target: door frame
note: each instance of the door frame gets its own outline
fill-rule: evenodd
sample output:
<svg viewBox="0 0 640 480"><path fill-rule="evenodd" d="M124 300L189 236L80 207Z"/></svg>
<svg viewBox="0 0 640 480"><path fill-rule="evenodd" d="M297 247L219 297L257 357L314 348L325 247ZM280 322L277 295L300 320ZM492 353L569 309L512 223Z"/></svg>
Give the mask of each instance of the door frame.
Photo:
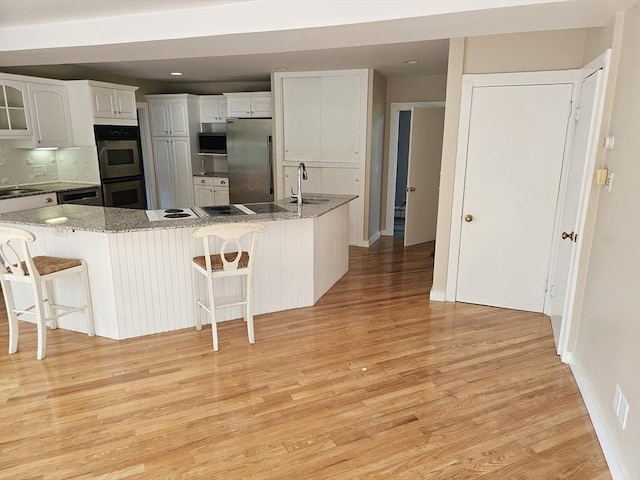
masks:
<svg viewBox="0 0 640 480"><path fill-rule="evenodd" d="M389 130L388 162L387 171L387 185L386 208L385 225L382 231L382 235L389 236L393 236L394 232L394 226L393 222L395 202L395 189L397 177L398 146L399 120L400 111L410 111L414 107L439 108L446 108L445 101L431 101L429 102L391 102L391 108Z"/></svg>
<svg viewBox="0 0 640 480"><path fill-rule="evenodd" d="M451 230L449 246L450 251L445 292L445 300L455 302L457 294L458 266L462 220L464 191L466 176L468 138L470 125L472 96L474 87L520 86L529 85L552 84L570 84L574 86L572 96L571 109L567 112L567 116L571 115L577 98L577 90L576 85L581 78L579 69L572 70L486 74L464 74L462 80L461 102L454 183L451 219ZM568 151L572 143L575 124L570 121L565 141L563 164L566 160ZM564 178L567 169L563 166L561 176L560 183L566 182ZM554 229L558 219L558 206L556 206Z"/></svg>
<svg viewBox="0 0 640 480"><path fill-rule="evenodd" d="M577 83L579 87L586 78L602 69L602 78L599 88L596 92L596 109L593 114L595 119L587 140L588 144L586 158L584 165L583 182L579 200L576 222L577 240L574 245L569 266L566 291L557 350L563 362L569 363L569 339L573 326L573 320L576 304L576 293L581 253L584 243L584 231L587 218L587 206L594 186L593 177L595 170L604 105L604 97L606 92L611 60L611 48L607 50L579 70L579 76ZM568 164L561 180L561 190L559 196L559 203L556 213L556 224L554 230L554 239L560 238L562 227L560 223L564 204L569 168ZM558 240L553 245L549 276L550 283L554 280L558 251ZM565 157L571 159L571 145ZM552 292L550 287L546 293L547 300ZM582 93L578 90L576 98ZM571 127L575 128L575 121Z"/></svg>

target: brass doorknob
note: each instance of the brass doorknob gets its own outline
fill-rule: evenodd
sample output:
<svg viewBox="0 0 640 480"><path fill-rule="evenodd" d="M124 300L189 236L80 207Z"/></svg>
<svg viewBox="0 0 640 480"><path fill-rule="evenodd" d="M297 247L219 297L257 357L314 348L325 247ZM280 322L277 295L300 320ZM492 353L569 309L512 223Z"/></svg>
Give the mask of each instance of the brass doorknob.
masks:
<svg viewBox="0 0 640 480"><path fill-rule="evenodd" d="M407 187L406 190L408 192L412 192L416 190L415 187Z"/></svg>
<svg viewBox="0 0 640 480"><path fill-rule="evenodd" d="M473 216L471 214L467 214L464 218L465 221L467 222L471 222L473 220Z"/></svg>
<svg viewBox="0 0 640 480"><path fill-rule="evenodd" d="M562 239L571 239L569 240L574 241L577 239L577 234L576 236L575 232L567 233L568 232L563 232L562 235Z"/></svg>

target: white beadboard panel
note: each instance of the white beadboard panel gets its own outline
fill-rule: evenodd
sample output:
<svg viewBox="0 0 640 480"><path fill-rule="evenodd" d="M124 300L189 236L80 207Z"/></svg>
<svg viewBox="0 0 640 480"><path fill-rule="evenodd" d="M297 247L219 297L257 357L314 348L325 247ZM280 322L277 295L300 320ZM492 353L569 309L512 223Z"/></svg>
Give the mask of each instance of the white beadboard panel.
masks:
<svg viewBox="0 0 640 480"><path fill-rule="evenodd" d="M203 251L202 241L191 237L192 229L182 228L106 234L39 227L31 227L37 239L32 248L33 255L43 254L83 259L87 261L94 309L94 321L97 335L115 339L122 339L194 327L196 314L202 314L202 309L196 309L192 275L191 259ZM253 291L254 315L274 312L313 305L348 269L348 206L346 204L320 217L265 222L266 231L258 237L255 256ZM61 302L77 306L83 302L79 279L73 278L60 283L54 290ZM241 278L232 277L218 280L214 285L217 300L236 298L242 294ZM85 332L84 315L74 314L59 320L60 327ZM217 310L218 321L242 318L243 312L241 306ZM207 304L204 278L198 275L197 291L202 302ZM27 290L17 295L21 305L30 305L30 294ZM210 323L206 313L202 318L203 323ZM249 248L247 237L242 245Z"/></svg>

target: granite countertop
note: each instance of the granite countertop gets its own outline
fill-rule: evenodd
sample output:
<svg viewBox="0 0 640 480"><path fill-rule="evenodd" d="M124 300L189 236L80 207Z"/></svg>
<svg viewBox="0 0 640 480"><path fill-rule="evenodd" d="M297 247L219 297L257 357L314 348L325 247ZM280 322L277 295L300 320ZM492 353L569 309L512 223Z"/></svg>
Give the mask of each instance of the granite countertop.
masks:
<svg viewBox="0 0 640 480"><path fill-rule="evenodd" d="M144 210L66 204L8 213L0 214L0 223L35 226L108 233L120 233L164 229L189 228L218 223L261 222L292 220L318 217L356 198L355 195L308 195L315 199L327 199L327 201L319 204L304 204L298 213L297 204L288 199L272 202L287 210L283 212L248 215L235 215L212 217L204 216L196 219L178 220L149 221Z"/></svg>
<svg viewBox="0 0 640 480"><path fill-rule="evenodd" d="M86 183L64 182L47 182L49 183L31 184L24 184L17 187L20 189L33 189L34 191L27 192L10 195L4 195L0 197L0 199L16 198L44 194L62 192L82 189L91 188L99 188L99 185ZM15 186L6 186L1 188L0 187L0 192L3 190L12 190L16 188Z"/></svg>

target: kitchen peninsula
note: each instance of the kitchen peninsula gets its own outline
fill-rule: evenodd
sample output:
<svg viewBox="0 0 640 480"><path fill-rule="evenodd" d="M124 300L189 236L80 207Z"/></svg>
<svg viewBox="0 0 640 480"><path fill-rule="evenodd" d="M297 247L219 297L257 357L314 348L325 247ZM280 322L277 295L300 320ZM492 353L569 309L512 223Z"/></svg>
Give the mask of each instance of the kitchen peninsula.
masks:
<svg viewBox="0 0 640 480"><path fill-rule="evenodd" d="M202 253L202 243L193 239L191 234L196 228L213 223L258 222L266 225L266 232L258 238L254 276L254 311L256 315L312 305L348 270L348 250L349 202L356 196L326 195L312 204L303 204L300 210L289 200L273 201L280 211L273 213L212 216L201 215L197 218L160 221L150 221L145 211L80 205L59 205L0 215L0 225L23 228L32 232L37 240L30 246L32 254L82 258L87 261L93 305L96 335L114 339L123 339L195 326L196 315L191 273L191 258ZM81 293L71 278L67 284L63 279L54 285L54 294L63 303L82 304ZM59 327L84 332L84 318L77 313L59 319ZM217 290L217 297L232 297L241 286L232 279L224 279ZM219 310L219 320L241 318L240 307ZM29 293L16 290L17 301L29 304Z"/></svg>

